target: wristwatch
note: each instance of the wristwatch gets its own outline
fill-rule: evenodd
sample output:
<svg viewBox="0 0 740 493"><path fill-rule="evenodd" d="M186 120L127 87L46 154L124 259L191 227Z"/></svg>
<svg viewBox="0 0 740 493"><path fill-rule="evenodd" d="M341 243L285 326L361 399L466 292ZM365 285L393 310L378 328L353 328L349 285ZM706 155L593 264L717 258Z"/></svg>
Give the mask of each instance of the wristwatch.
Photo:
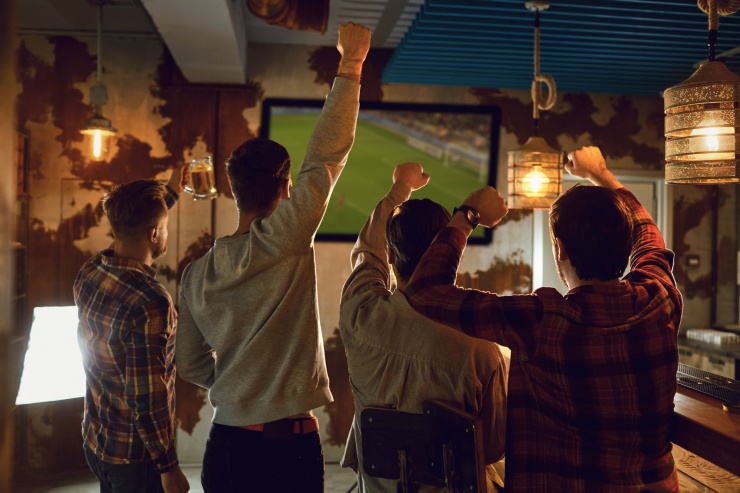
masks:
<svg viewBox="0 0 740 493"><path fill-rule="evenodd" d="M465 217L468 222L473 228L477 227L480 221L480 213L474 208L467 205L463 205L458 207L453 210L453 216L458 212L463 212Z"/></svg>

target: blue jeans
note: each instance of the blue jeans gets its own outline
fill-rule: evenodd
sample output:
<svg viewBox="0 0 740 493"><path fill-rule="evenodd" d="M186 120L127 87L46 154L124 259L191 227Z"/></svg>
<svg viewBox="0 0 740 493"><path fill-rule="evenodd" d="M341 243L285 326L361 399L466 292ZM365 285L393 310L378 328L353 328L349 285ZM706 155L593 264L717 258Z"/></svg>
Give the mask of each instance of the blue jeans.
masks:
<svg viewBox="0 0 740 493"><path fill-rule="evenodd" d="M285 492L322 493L324 485L324 463L322 447L318 431L305 434L295 434L288 439L278 439L266 438L263 433L236 427L213 424L206 444L201 481L205 493L281 493Z"/></svg>
<svg viewBox="0 0 740 493"><path fill-rule="evenodd" d="M100 493L163 493L160 476L156 470L154 462L150 460L133 462L126 464L111 464L100 459L85 445L85 457L90 468L100 483Z"/></svg>

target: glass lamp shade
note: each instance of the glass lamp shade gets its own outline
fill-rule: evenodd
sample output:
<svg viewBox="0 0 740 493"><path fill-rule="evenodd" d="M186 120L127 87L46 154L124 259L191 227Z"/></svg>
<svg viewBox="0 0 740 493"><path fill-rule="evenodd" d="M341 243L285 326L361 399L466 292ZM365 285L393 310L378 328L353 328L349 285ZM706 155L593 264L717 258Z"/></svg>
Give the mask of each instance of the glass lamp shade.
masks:
<svg viewBox="0 0 740 493"><path fill-rule="evenodd" d="M100 115L95 115L87 120L85 125L79 130L85 137L86 143L94 160L99 161L104 160L107 155L110 145L111 138L118 130L113 128L110 120Z"/></svg>
<svg viewBox="0 0 740 493"><path fill-rule="evenodd" d="M740 182L740 96L740 76L732 72L721 61L710 61L701 65L689 79L664 91L665 125L666 144L665 149L666 166L665 179L667 183L711 184Z"/></svg>
<svg viewBox="0 0 740 493"><path fill-rule="evenodd" d="M542 137L530 137L522 148L508 152L508 207L512 209L548 209L561 192L562 180L562 153L550 147Z"/></svg>

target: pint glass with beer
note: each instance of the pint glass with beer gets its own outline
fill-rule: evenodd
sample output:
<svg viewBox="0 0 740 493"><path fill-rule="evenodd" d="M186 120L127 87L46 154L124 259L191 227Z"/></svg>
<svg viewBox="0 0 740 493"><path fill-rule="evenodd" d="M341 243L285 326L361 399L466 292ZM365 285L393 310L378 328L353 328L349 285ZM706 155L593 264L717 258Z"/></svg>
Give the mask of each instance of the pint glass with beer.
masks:
<svg viewBox="0 0 740 493"><path fill-rule="evenodd" d="M217 197L218 193L216 186L213 165L211 155L201 159L195 159L190 162L189 169L191 176L191 184L184 188L185 191L193 195L194 200L205 199L213 199Z"/></svg>

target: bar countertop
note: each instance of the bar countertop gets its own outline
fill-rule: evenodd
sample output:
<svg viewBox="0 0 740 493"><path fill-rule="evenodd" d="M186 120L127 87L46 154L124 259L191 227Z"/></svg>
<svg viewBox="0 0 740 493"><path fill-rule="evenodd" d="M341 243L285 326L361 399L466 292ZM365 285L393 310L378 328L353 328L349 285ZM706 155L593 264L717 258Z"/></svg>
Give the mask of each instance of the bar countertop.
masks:
<svg viewBox="0 0 740 493"><path fill-rule="evenodd" d="M698 392L679 385L674 401L675 406L672 436L672 441L679 446L730 472L735 475L740 477L740 410L730 412L723 410L721 401Z"/></svg>
<svg viewBox="0 0 740 493"><path fill-rule="evenodd" d="M720 345L710 344L682 337L678 339L678 345L701 351L722 356L733 358L740 361L740 344L726 345Z"/></svg>

